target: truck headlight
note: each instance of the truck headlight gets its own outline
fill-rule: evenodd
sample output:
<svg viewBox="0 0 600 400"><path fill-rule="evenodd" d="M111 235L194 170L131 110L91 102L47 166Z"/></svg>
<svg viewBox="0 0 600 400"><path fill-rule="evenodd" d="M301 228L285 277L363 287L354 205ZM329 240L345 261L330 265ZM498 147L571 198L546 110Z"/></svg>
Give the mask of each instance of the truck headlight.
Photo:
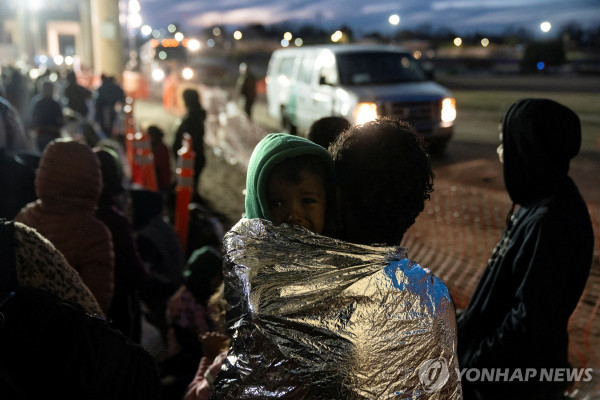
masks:
<svg viewBox="0 0 600 400"><path fill-rule="evenodd" d="M359 125L371 121L375 120L377 117L377 105L374 103L359 103L355 109L353 115L355 123Z"/></svg>
<svg viewBox="0 0 600 400"><path fill-rule="evenodd" d="M451 122L455 120L457 115L456 110L456 104L455 99L451 98L446 98L442 100L441 118L443 122Z"/></svg>

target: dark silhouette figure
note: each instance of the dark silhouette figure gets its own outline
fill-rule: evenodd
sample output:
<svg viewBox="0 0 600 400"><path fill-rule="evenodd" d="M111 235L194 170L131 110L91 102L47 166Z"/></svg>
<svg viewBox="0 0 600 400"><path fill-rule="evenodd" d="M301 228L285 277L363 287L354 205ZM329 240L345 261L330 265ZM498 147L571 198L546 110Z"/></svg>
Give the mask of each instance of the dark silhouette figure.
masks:
<svg viewBox="0 0 600 400"><path fill-rule="evenodd" d="M54 84L50 81L44 81L42 85L42 90L39 98L33 106L31 117L31 128L36 132L37 138L37 146L40 152L44 150L48 143L61 136L61 129L64 123L64 119L61 106L54 98Z"/></svg>
<svg viewBox="0 0 600 400"><path fill-rule="evenodd" d="M7 80L5 84L5 92L6 98L18 111L22 115L25 113L28 102L29 103L31 91L31 84L27 77L22 74L15 68L9 68L9 72L7 75Z"/></svg>
<svg viewBox="0 0 600 400"><path fill-rule="evenodd" d="M458 319L458 351L461 368L508 368L510 377L515 369L535 368L540 376L542 368L568 368L568 321L583 291L591 266L594 236L587 207L576 186L568 175L570 160L580 151L581 135L579 118L573 111L551 100L539 99L524 99L516 102L509 109L503 121L502 142L499 151L503 164L505 186L513 202L506 228L493 252L468 306ZM474 382L463 380L465 399L561 399L565 383L541 381L537 378L526 381Z"/></svg>
<svg viewBox="0 0 600 400"><path fill-rule="evenodd" d="M205 165L206 161L204 151L204 137L205 131L204 122L206 118L206 112L200 102L200 97L198 91L194 89L186 89L183 93L183 99L187 112L180 124L176 132L172 148L175 159L177 160L178 156L177 152L181 147L184 132L191 135L193 143L193 148L195 152L194 173L194 194L192 200L197 201L201 199L198 193L198 186L200 175Z"/></svg>
<svg viewBox="0 0 600 400"><path fill-rule="evenodd" d="M166 193L171 189L172 180L171 163L169 151L164 142L164 132L157 125L152 125L147 128L147 132L150 137L153 154L158 187L161 192Z"/></svg>
<svg viewBox="0 0 600 400"><path fill-rule="evenodd" d="M138 344L141 339L141 305L140 294L142 283L146 276L146 270L137 248L132 225L121 209L121 202L119 198L124 192L122 184L123 174L118 162L118 154L109 148L95 148L94 151L100 162L103 181L103 189L98 201L98 207L94 215L107 226L111 233L115 258L114 293L107 316L112 322L112 326L118 329L125 335Z"/></svg>
<svg viewBox="0 0 600 400"><path fill-rule="evenodd" d="M246 63L242 63L240 66L240 76L238 82L239 92L242 97L244 105L243 105L245 113L247 114L250 119L252 119L252 109L254 102L256 98L256 79L250 70Z"/></svg>
<svg viewBox="0 0 600 400"><path fill-rule="evenodd" d="M13 219L22 207L37 198L34 185L35 173L39 159L39 154L30 151L29 139L26 135L21 118L16 109L4 98L0 97L0 188L0 218Z"/></svg>
<svg viewBox="0 0 600 400"><path fill-rule="evenodd" d="M315 143L316 143L327 149L331 143L333 143L340 134L351 126L349 122L345 118L336 116L322 118L314 122L311 126L308 133L307 138Z"/></svg>
<svg viewBox="0 0 600 400"><path fill-rule="evenodd" d="M66 101L66 106L78 113L81 118L87 118L89 112L87 103L92 97L92 92L80 85L77 81L77 77L74 71L69 71L66 76L67 84L64 90L64 97Z"/></svg>
<svg viewBox="0 0 600 400"><path fill-rule="evenodd" d="M118 103L125 104L125 94L123 90L115 81L113 77L110 77L103 74L101 77L101 84L94 94L95 104L95 120L106 137L111 137L113 133L113 125L117 116L117 112L115 107Z"/></svg>

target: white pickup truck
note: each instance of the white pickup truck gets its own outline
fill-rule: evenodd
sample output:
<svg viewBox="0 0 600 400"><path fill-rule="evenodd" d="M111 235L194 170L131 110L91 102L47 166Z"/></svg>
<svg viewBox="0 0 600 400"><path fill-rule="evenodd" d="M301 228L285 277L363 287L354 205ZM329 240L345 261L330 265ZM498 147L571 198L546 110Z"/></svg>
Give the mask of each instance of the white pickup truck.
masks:
<svg viewBox="0 0 600 400"><path fill-rule="evenodd" d="M405 50L395 46L350 44L345 45L305 46L297 48L287 48L274 51L270 59L266 79L266 87L269 115L280 120L284 130L295 135L298 130L306 132L314 121L326 116L342 116L352 124L360 124L382 116L393 117L409 121L430 145L430 153L442 154L453 134L453 128L456 117L456 102L449 90L429 79L419 63Z"/></svg>

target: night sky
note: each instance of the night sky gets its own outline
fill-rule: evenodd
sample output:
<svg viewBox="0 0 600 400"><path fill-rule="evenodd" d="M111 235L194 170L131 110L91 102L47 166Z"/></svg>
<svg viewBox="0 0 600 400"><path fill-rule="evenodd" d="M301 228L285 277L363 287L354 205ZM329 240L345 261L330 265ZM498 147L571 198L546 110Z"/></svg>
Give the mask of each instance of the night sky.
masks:
<svg viewBox="0 0 600 400"><path fill-rule="evenodd" d="M291 28L307 23L318 24L327 29L339 28L343 23L359 34L377 31L383 34L390 34L395 29L412 29L429 25L434 31L444 27L461 34L478 31L484 33L502 33L508 28L524 27L541 35L539 24L548 20L554 27L547 35L557 32L564 23L576 22L585 28L600 26L600 0L404 0L398 1L376 0L171 0L140 0L143 23L156 28L165 28L168 23L177 23L190 33L216 25L244 26L255 23L267 25L275 23L289 24ZM387 21L390 14L399 14L401 19L399 26L393 26Z"/></svg>

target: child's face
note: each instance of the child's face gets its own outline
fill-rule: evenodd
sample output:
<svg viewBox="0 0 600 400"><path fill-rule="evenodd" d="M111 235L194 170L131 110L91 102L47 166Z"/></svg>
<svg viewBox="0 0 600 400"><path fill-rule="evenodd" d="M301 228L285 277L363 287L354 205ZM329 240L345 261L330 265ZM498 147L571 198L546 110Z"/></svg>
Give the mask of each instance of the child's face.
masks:
<svg viewBox="0 0 600 400"><path fill-rule="evenodd" d="M307 171L303 171L299 173L303 181L299 183L290 182L282 179L270 178L267 185L267 199L273 222L277 225L284 223L299 225L316 233L322 233L325 223L326 201L327 199L325 187L320 177L313 173Z"/></svg>

